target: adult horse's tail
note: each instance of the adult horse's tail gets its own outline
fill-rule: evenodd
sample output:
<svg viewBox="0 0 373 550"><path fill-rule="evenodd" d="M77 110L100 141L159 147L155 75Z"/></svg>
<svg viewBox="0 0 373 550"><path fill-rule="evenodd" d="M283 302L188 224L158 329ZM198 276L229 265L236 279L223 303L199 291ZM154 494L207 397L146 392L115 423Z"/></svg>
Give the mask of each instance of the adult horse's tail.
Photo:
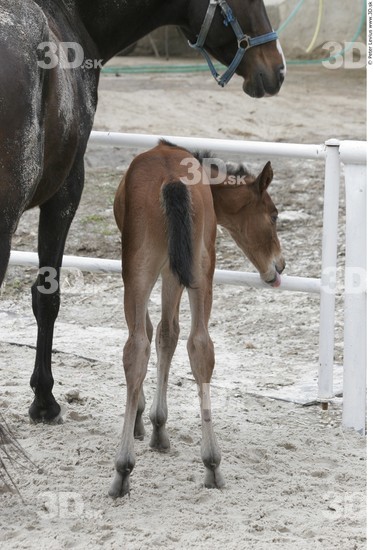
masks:
<svg viewBox="0 0 373 550"><path fill-rule="evenodd" d="M193 256L192 233L192 210L190 193L188 187L180 181L173 181L163 185L162 190L162 200L168 226L168 248L170 267L173 273L178 277L180 284L188 288L192 286L192 272Z"/></svg>

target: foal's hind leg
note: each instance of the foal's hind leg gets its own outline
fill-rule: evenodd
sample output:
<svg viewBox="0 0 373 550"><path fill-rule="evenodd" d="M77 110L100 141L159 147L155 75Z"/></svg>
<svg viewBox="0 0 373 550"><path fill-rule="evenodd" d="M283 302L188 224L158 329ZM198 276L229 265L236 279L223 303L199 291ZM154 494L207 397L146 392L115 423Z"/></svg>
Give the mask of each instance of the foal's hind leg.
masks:
<svg viewBox="0 0 373 550"><path fill-rule="evenodd" d="M141 395L143 382L146 374L150 353L150 342L148 337L149 329L149 320L147 323L147 305L151 291L156 280L158 272L155 270L150 273L146 273L146 266L134 265L132 274L128 273L129 267L124 278L125 288L125 312L129 335L123 350L123 365L125 373L127 386L127 397L124 422L120 446L115 463L116 471L108 494L115 498L129 493L130 489L129 478L135 464L134 440L135 424L138 418L139 399ZM131 266L131 259L126 257L125 262L127 266Z"/></svg>
<svg viewBox="0 0 373 550"><path fill-rule="evenodd" d="M192 327L188 342L188 350L192 371L198 386L201 410L202 431L201 456L206 469L205 478L205 486L211 488L220 488L224 486L224 480L219 467L221 459L221 454L212 425L210 398L210 383L215 363L213 344L208 332L208 322L211 310L212 300L212 272L204 280L196 282L195 288L188 290L192 316Z"/></svg>
<svg viewBox="0 0 373 550"><path fill-rule="evenodd" d="M141 386L135 423L134 432L134 436L136 439L143 440L145 435L145 430L142 418L143 413L145 409L145 396L143 386ZM148 339L151 344L152 341L153 331L153 327L148 313L147 311L146 320L146 331Z"/></svg>
<svg viewBox="0 0 373 550"><path fill-rule="evenodd" d="M151 439L150 446L155 449L160 451L164 451L168 450L170 445L168 436L165 427L168 415L167 402L167 388L169 371L171 363L177 344L179 333L179 308L180 300L183 289L174 275L169 273L163 275L162 288L162 315L161 320L157 328L156 342L157 356L157 388L150 414L150 418L153 425L153 431Z"/></svg>
<svg viewBox="0 0 373 550"><path fill-rule="evenodd" d="M38 326L36 359L33 373L30 380L30 384L35 394L35 398L29 409L29 415L33 421L58 421L61 409L52 393L54 382L52 374L51 360L54 325L59 311L60 299L59 278L66 237L78 205L83 187L84 174L83 161L81 160L77 169L73 171L61 189L48 201L40 207L39 235L38 240L39 266L39 274L36 281L32 287L32 302L33 310Z"/></svg>

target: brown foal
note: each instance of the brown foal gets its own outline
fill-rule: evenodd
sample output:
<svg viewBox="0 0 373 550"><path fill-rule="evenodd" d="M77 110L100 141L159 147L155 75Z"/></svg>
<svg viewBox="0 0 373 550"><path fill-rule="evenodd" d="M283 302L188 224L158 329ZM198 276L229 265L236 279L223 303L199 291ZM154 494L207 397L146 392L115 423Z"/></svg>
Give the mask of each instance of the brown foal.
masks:
<svg viewBox="0 0 373 550"><path fill-rule="evenodd" d="M206 470L205 487L221 487L225 484L219 468L221 456L212 424L210 401L210 382L214 366L214 348L207 328L212 304L212 288L215 265L215 241L217 224L223 225L258 270L263 280L273 286L279 286L281 273L285 265L276 231L277 210L267 191L273 175L269 161L256 179L242 168L229 172L225 164L209 159L210 174L203 168L205 158L162 140L156 147L135 157L119 186L114 203L115 218L122 235L122 273L125 291L124 308L129 335L123 351L123 362L127 385L127 399L122 437L115 464L116 470L109 494L114 497L122 496L130 491L129 477L135 465L134 438L142 439L144 435L142 417L145 401L142 385L146 374L153 331L148 312L148 300L158 276L162 275L162 313L156 336L157 364L157 389L150 413L153 429L150 446L160 451L168 451L170 444L165 426L167 418L167 385L170 366L179 336L179 305L184 286L188 291L191 314L191 329L187 346L192 371L198 386L201 409L202 432L201 453Z"/></svg>

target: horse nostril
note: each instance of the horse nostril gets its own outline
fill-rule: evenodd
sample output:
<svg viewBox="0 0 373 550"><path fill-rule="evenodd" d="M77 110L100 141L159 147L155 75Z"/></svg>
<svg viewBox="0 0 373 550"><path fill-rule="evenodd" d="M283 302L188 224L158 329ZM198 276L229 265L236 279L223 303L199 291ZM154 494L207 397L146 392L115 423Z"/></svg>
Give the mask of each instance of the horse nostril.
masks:
<svg viewBox="0 0 373 550"><path fill-rule="evenodd" d="M282 274L285 269L286 265L285 261L284 260L280 267L276 265L276 271L280 274Z"/></svg>

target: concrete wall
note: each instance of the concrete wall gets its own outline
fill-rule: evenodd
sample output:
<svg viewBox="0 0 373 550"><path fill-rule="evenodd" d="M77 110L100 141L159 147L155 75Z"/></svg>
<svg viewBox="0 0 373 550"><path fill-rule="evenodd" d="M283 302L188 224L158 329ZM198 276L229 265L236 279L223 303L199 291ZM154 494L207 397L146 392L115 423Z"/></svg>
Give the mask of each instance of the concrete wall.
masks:
<svg viewBox="0 0 373 550"><path fill-rule="evenodd" d="M328 51L321 48L327 41L335 41L341 43L352 40L359 26L363 9L364 0L323 0L323 14L319 33L312 52L307 53L306 50L312 40L317 24L319 5L319 0L306 0L295 16L281 33L280 38L287 59L304 58L320 58L328 55ZM148 36L139 42L134 53L140 55L153 55L156 49L162 57L166 55L166 45L168 41L169 56L197 56L187 44L185 39L176 28L168 27L157 30L151 34L151 40ZM264 0L271 21L274 29L278 29L293 11L300 0ZM360 40L365 41L365 24L364 32Z"/></svg>
<svg viewBox="0 0 373 550"><path fill-rule="evenodd" d="M358 29L364 8L364 0L323 0L323 7L321 24L317 39L312 52L307 55L306 51L312 40L317 24L320 0L305 0L298 12L281 33L280 38L286 56L290 59L298 57L319 57L329 52L321 49L325 43L331 41L342 43L351 41ZM293 11L299 0L264 0L267 8L268 13L274 28L278 29ZM365 41L365 23L364 32L360 40Z"/></svg>

